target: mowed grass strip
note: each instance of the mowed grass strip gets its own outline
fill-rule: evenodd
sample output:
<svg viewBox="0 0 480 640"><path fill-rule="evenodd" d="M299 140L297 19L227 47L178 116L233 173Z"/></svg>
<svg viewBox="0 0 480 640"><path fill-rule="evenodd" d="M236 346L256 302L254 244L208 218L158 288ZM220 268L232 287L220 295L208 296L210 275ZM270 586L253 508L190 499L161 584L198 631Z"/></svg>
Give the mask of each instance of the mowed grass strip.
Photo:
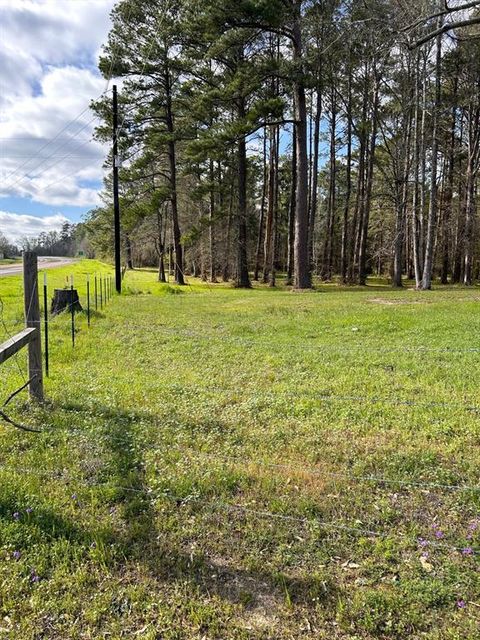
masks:
<svg viewBox="0 0 480 640"><path fill-rule="evenodd" d="M12 638L298 638L478 638L480 596L477 549L480 545L479 410L479 295L475 289L443 288L430 292L391 291L379 281L364 289L344 289L330 284L305 295L259 287L249 292L197 282L182 288L157 283L154 269L127 273L124 294L97 311L88 330L85 314L78 314L76 344L72 350L68 315L56 317L51 324L51 377L46 381L47 405L31 408L20 395L9 407L12 417L42 429L41 435L24 434L4 425L1 432L0 501L2 634ZM20 277L0 277L4 320L9 332L22 325ZM86 273L112 272L108 265L82 260L73 266L49 271L49 282L60 287L71 272L84 301ZM2 366L1 393L5 398L20 380L26 356Z"/></svg>

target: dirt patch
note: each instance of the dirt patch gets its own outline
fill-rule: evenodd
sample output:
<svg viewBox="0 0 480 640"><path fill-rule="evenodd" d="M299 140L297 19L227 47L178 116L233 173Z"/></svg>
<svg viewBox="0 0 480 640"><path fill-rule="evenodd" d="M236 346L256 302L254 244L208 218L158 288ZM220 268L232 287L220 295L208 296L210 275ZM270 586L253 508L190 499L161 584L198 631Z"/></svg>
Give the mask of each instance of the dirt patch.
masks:
<svg viewBox="0 0 480 640"><path fill-rule="evenodd" d="M433 300L421 299L414 299L384 298L380 298L376 297L367 299L367 303L368 302L390 306L403 305L432 303L436 301Z"/></svg>
<svg viewBox="0 0 480 640"><path fill-rule="evenodd" d="M273 586L270 581L247 571L235 569L227 559L219 557L210 557L208 562L213 572L211 576L215 591L219 596L237 604L243 605L243 611L238 617L238 624L248 629L259 629L272 628L279 623L283 599L278 589Z"/></svg>

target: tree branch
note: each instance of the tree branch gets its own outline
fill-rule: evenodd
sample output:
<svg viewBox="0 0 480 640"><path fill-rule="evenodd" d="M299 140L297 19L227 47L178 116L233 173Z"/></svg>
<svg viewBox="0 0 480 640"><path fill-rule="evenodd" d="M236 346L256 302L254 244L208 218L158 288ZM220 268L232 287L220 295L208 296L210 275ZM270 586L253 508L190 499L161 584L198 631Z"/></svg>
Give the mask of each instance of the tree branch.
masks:
<svg viewBox="0 0 480 640"><path fill-rule="evenodd" d="M0 416L4 421L18 429L29 432L39 433L41 432L40 430L25 426L14 421L10 418L2 411L4 410L0 410Z"/></svg>
<svg viewBox="0 0 480 640"><path fill-rule="evenodd" d="M412 50L417 48L428 42L438 36L454 29L472 25L480 23L480 16L475 17L455 22L446 23L441 27L437 29L411 44L408 48Z"/></svg>
<svg viewBox="0 0 480 640"><path fill-rule="evenodd" d="M447 0L445 0L445 9L441 11L434 13L419 19L407 26L401 29L402 32L406 32L432 19L453 13L459 11L475 7L480 5L480 0L472 0L472 1L456 7L448 7Z"/></svg>

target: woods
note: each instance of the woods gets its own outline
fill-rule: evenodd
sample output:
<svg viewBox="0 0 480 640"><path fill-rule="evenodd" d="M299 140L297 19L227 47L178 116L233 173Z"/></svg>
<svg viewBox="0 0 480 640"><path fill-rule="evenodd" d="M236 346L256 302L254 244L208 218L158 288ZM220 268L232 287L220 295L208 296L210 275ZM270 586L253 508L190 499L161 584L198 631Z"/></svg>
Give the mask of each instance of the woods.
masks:
<svg viewBox="0 0 480 640"><path fill-rule="evenodd" d="M478 3L398 2L379 0L369 2L274 0L183 2L122 0L112 12L112 27L99 65L103 75L121 78L118 144L122 162L120 179L124 261L129 267L158 264L160 280L167 280L169 269L178 285L190 274L212 282L232 279L237 287L251 287L251 276L275 287L275 273L282 273L296 289L309 288L316 279L364 285L369 275L387 276L396 288L411 278L418 289L430 289L434 280L471 285L480 275L477 209L480 120L480 42L478 38ZM103 205L91 211L86 226L95 249L107 256L112 253L110 180L106 181ZM108 141L111 128L110 96L106 95L92 105L104 123L97 130L98 140Z"/></svg>

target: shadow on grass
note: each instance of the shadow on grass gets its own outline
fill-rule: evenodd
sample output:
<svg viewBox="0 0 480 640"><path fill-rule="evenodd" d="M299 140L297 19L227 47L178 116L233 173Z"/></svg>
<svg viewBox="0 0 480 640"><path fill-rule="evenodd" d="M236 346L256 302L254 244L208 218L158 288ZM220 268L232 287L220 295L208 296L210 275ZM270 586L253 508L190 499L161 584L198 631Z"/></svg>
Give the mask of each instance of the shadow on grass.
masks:
<svg viewBox="0 0 480 640"><path fill-rule="evenodd" d="M266 570L250 571L234 566L234 560L220 558L212 550L204 549L194 554L188 551L179 531L182 522L175 522L184 505L183 500L171 501L172 509L164 514L165 527L162 527L162 517L154 505L154 496L148 493L143 452L148 443L138 441L136 437L136 425L140 422L159 428L158 417L144 412L134 412L98 405L88 408L89 413L103 422L99 426L106 453L109 457L110 471L108 485L117 490L114 505L121 510L122 525L117 534L116 543L120 545L124 558L135 563L156 580L163 582L189 582L204 594L217 596L232 603L243 605L246 610L259 608L265 611L286 603L311 603L313 598L318 602L328 602L336 597L335 587L313 575L306 577L291 577L283 573ZM231 514L216 512L220 519L219 526L224 528L224 537L231 539ZM82 406L69 404L62 406L63 410L80 411ZM202 427L196 424L191 427L192 435Z"/></svg>

